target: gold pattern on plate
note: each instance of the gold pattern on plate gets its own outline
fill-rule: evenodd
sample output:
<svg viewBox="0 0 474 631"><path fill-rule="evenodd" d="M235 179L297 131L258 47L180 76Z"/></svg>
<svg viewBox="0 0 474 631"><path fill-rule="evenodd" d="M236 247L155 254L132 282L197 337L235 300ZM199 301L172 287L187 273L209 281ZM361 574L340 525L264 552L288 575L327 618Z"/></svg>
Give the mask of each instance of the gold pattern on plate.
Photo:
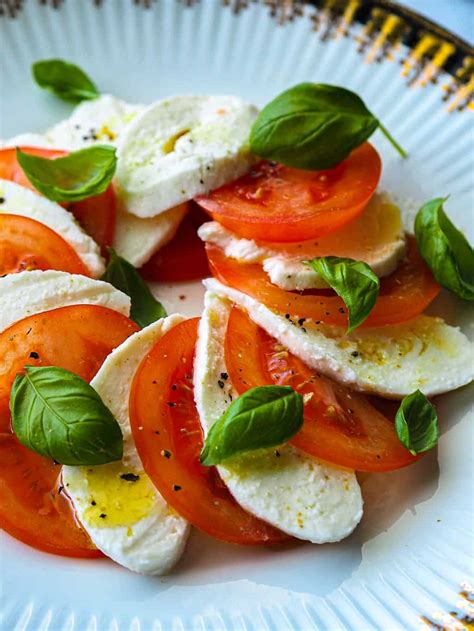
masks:
<svg viewBox="0 0 474 631"><path fill-rule="evenodd" d="M420 620L422 624L422 628L437 631L474 631L474 589L471 584L466 581L461 584L461 590L459 593L459 599L455 604L456 609L447 613L441 612L436 612L429 616L420 616Z"/></svg>

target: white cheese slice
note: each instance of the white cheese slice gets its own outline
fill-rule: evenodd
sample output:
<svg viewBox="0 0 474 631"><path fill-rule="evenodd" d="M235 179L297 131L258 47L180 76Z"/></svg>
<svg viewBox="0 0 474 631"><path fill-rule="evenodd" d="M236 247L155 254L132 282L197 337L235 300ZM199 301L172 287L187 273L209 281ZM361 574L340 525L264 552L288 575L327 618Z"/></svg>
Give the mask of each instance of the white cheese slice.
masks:
<svg viewBox="0 0 474 631"><path fill-rule="evenodd" d="M98 143L117 145L125 129L136 116L147 108L143 105L131 104L110 95L102 95L96 99L82 102L73 111L70 117L49 129L43 134L23 134L0 144L5 147L26 146L59 149L72 151L88 147ZM183 205L176 208L171 208L161 217L156 217L144 220L123 210L118 210L114 240L112 245L119 255L136 267L140 267L157 251L173 238L185 213L185 209Z"/></svg>
<svg viewBox="0 0 474 631"><path fill-rule="evenodd" d="M207 289L230 300L246 310L252 320L280 342L309 366L332 378L360 391L377 394L390 398L399 399L419 389L427 396L432 396L453 390L469 383L474 379L474 346L459 329L448 325L442 319L421 315L403 324L374 328L360 328L348 335L343 328L315 324L306 319L303 327L275 313L249 296L226 286L212 278L203 282Z"/></svg>
<svg viewBox="0 0 474 631"><path fill-rule="evenodd" d="M177 96L156 102L135 118L125 132L119 145L118 154L119 158L116 176L116 186L121 206L124 210L142 217L153 216L235 179L247 172L253 160L249 151L248 138L251 126L257 114L255 107L234 96Z"/></svg>
<svg viewBox="0 0 474 631"><path fill-rule="evenodd" d="M99 143L117 145L121 135L129 123L140 113L145 109L145 105L131 104L110 95L102 95L93 100L84 101L75 107L70 117L48 129L44 134L22 134L2 143L3 147L28 146L68 150L72 151L84 148Z"/></svg>
<svg viewBox="0 0 474 631"><path fill-rule="evenodd" d="M238 503L246 510L290 535L316 543L332 542L341 540L352 532L362 517L363 505L360 489L354 473L318 462L286 443L276 449L261 450L242 456L218 467L219 474ZM222 372L226 372L223 342L232 303L208 292L205 298L205 308L200 321L194 371L194 383L195 399L203 430L206 434L227 408L231 399L237 396L228 380L224 389L218 385Z"/></svg>
<svg viewBox="0 0 474 631"><path fill-rule="evenodd" d="M187 211L187 204L183 203L155 217L141 218L118 209L116 227L113 246L117 253L138 268L147 262L156 252L173 239Z"/></svg>
<svg viewBox="0 0 474 631"><path fill-rule="evenodd" d="M126 295L108 283L83 276L70 274L64 272L51 270L45 271L34 270L7 275L0 278L0 332L22 319L35 314L70 305L91 304L107 307L128 316L130 311L130 298Z"/></svg>
<svg viewBox="0 0 474 631"><path fill-rule="evenodd" d="M27 188L7 180L0 179L0 196L3 200L0 206L0 214L4 213L29 217L47 226L62 237L76 252L93 277L98 278L105 272L105 264L100 252L99 246L95 242L80 226L72 214L56 203Z"/></svg>
<svg viewBox="0 0 474 631"><path fill-rule="evenodd" d="M113 414L121 428L124 440L124 454L121 462L91 467L78 467L64 466L62 470L63 482L72 501L77 517L95 545L107 556L130 570L144 574L159 575L169 571L179 559L184 549L190 529L188 522L173 511L154 487L145 472L133 440L129 415L129 397L134 375L145 356L165 333L186 318L179 315L173 315L156 322L131 336L110 354L91 383ZM128 474L129 480L121 477Z"/></svg>
<svg viewBox="0 0 474 631"><path fill-rule="evenodd" d="M316 288L328 288L327 284L319 274L303 262L316 257L333 256L352 258L365 261L379 277L387 276L394 272L406 251L406 243L399 208L393 204L387 194L379 193L374 195L364 211L359 217L336 232L314 240L293 244L273 244L241 238L216 222L205 223L199 229L198 234L202 240L216 245L222 249L225 255L242 263L260 263L273 284L289 291Z"/></svg>

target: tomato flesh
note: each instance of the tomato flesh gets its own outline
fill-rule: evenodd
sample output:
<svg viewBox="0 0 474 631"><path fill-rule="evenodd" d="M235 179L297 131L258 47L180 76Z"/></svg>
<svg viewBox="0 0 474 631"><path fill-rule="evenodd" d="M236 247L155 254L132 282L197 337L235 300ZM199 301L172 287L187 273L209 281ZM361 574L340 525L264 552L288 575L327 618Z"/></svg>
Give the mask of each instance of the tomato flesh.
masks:
<svg viewBox="0 0 474 631"><path fill-rule="evenodd" d="M205 467L200 464L199 457L203 442L199 418L194 402L192 383L194 353L199 319L195 318L184 322L171 329L153 348L143 361L135 375L130 396L130 416L133 436L145 470L160 493L175 510L197 528L218 539L240 544L273 544L288 540L288 536L243 510L235 501L221 479L215 467Z"/></svg>
<svg viewBox="0 0 474 631"><path fill-rule="evenodd" d="M232 259L225 257L222 250L215 245L207 244L206 249L212 273L222 283L249 295L273 310L282 314L288 314L292 317L311 319L315 322L347 327L348 323L346 307L342 299L330 290L310 290L302 292L287 291L272 284L261 265L239 263ZM439 286L418 252L415 239L408 237L408 255L394 273L387 277L381 279L379 296L375 305L368 317L361 326L366 327L376 327L404 322L417 316L432 302L439 292Z"/></svg>
<svg viewBox="0 0 474 631"><path fill-rule="evenodd" d="M245 176L206 195L195 199L214 219L240 236L264 241L295 242L307 240L333 232L360 214L374 193L381 175L381 163L379 155L369 143L365 143L351 153L349 157L333 169L321 171L305 171L270 162L263 162L257 165Z"/></svg>
<svg viewBox="0 0 474 631"><path fill-rule="evenodd" d="M0 507L0 524L8 533L27 544L44 551L64 556L87 557L96 557L101 555L77 522L64 489L60 489L61 467L21 445L12 432L10 425L9 400L10 392L15 376L24 370L25 365L45 366L52 365L61 367L71 371L88 381L92 379L110 352L139 328L134 323L124 316L107 308L93 305L78 305L65 307L28 317L14 324L0 334L0 485L2 500Z"/></svg>
<svg viewBox="0 0 474 631"><path fill-rule="evenodd" d="M87 233L103 248L105 254L105 248L112 245L115 230L116 212L116 204L115 195L111 185L105 192L99 195L77 202L60 204L72 212ZM37 192L35 188L25 175L16 158L16 148L11 148L0 149L0 178L12 181L31 190ZM28 147L21 147L22 152L49 159L54 159L68 155L67 151Z"/></svg>
<svg viewBox="0 0 474 631"><path fill-rule="evenodd" d="M197 235L197 229L208 219L196 204L191 203L189 211L183 220L174 238L154 255L140 270L143 277L148 281L171 282L178 282L202 279L210 275L209 267L204 244Z"/></svg>
<svg viewBox="0 0 474 631"><path fill-rule="evenodd" d="M231 382L240 394L254 387L274 384L292 387L305 397L305 411L303 428L290 442L296 447L312 456L336 465L360 471L387 471L407 466L418 460L398 440L392 421L374 408L365 396L355 393L344 386L317 374L296 357L292 355L262 329L252 322L246 313L234 306L229 319L225 341L226 366Z"/></svg>
<svg viewBox="0 0 474 631"><path fill-rule="evenodd" d="M87 276L91 276L90 272L72 247L58 234L42 223L24 216L7 214L0 214L0 275L19 272L27 270L57 270Z"/></svg>

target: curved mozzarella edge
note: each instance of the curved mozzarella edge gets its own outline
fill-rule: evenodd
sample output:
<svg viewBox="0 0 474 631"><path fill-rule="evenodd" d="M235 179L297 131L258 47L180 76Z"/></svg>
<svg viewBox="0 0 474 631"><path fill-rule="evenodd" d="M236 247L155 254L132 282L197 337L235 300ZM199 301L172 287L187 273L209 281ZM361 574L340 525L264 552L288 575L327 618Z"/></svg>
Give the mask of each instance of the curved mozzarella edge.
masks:
<svg viewBox="0 0 474 631"><path fill-rule="evenodd" d="M318 256L325 256L329 253L336 256L353 258L361 239L365 256L361 257L379 277L387 276L394 272L406 251L406 240L403 230L399 210L386 193L376 193L362 215L339 231L320 238L316 248L313 240L295 245L289 244L285 251L272 248L272 244L241 238L215 221L203 224L198 231L200 238L221 248L226 256L242 263L260 263L274 285L289 291L329 287L323 278L314 270L305 264L305 260ZM381 236L378 226L387 214L390 218L390 227Z"/></svg>
<svg viewBox="0 0 474 631"><path fill-rule="evenodd" d="M261 450L256 454L247 454L231 464L218 466L219 473L236 500L243 508L292 536L318 543L339 541L350 534L362 518L363 504L360 488L354 473L323 464L307 456L288 444L278 447L278 456L274 449ZM221 373L226 371L223 342L231 306L230 302L208 292L205 297L205 307L200 321L194 371L194 387L196 403L205 435L223 413L236 393L228 381L223 390L218 384Z"/></svg>
<svg viewBox="0 0 474 631"><path fill-rule="evenodd" d="M0 332L4 330L16 322L34 314L66 306L84 304L92 304L107 307L128 316L130 311L130 298L126 295L108 283L79 275L75 275L53 270L43 271L36 270L7 275L0 278L0 301L3 308L0 311Z"/></svg>
<svg viewBox="0 0 474 631"><path fill-rule="evenodd" d="M427 396L432 396L453 390L469 383L474 379L473 345L459 329L448 325L438 318L419 316L403 324L374 328L361 328L348 335L343 328L318 325L306 320L303 327L277 314L247 295L226 286L213 279L209 279L203 282L207 289L229 299L246 310L252 320L308 365L328 376L360 391L377 394L390 398L399 399L411 393L418 388Z"/></svg>
<svg viewBox="0 0 474 631"><path fill-rule="evenodd" d="M47 226L62 237L76 252L94 278L99 278L105 272L105 264L100 252L100 248L91 237L84 232L75 219L73 215L58 204L34 192L27 188L7 180L0 179L0 195L4 200L0 206L0 213L19 215L31 218Z"/></svg>
<svg viewBox="0 0 474 631"><path fill-rule="evenodd" d="M91 383L114 415L121 428L124 440L124 454L122 463L92 467L63 467L63 482L72 501L78 518L96 546L111 559L133 571L146 574L156 575L165 573L178 561L184 549L190 529L188 522L175 513L156 490L143 470L143 466L133 441L129 415L129 396L134 376L144 357L164 334L186 318L180 315L173 315L156 322L131 336L109 355ZM95 487L99 489L103 480L105 488L110 488L111 477L115 488L120 489L119 500L123 505L123 523L110 525L107 519L88 518ZM136 483L123 480L119 476L130 471L138 475L148 501L146 509L127 517L127 510L135 501ZM117 494L105 498L95 510L112 517L118 498ZM93 486L88 485L93 475Z"/></svg>
<svg viewBox="0 0 474 631"><path fill-rule="evenodd" d="M141 218L118 209L116 227L113 246L117 253L136 267L140 267L144 264L160 249L174 237L187 210L186 202L155 217Z"/></svg>
<svg viewBox="0 0 474 631"><path fill-rule="evenodd" d="M84 101L75 107L71 115L66 119L50 128L43 134L28 133L19 135L2 143L2 147L29 146L69 150L72 151L84 148L99 143L116 145L123 131L136 115L145 109L145 105L130 104L111 95L102 95L95 99Z"/></svg>
<svg viewBox="0 0 474 631"><path fill-rule="evenodd" d="M122 209L141 217L155 216L200 194L204 194L246 173L254 160L249 151L248 138L251 126L257 114L255 107L234 96L178 96L156 102L135 118L123 135L118 152L119 159L116 175L116 187Z"/></svg>

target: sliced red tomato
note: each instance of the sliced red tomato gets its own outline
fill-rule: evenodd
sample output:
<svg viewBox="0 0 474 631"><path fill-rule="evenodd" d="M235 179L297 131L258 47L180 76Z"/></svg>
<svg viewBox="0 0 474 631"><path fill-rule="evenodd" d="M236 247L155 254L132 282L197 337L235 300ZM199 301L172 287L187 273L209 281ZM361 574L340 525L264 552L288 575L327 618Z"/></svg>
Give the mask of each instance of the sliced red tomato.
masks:
<svg viewBox="0 0 474 631"><path fill-rule="evenodd" d="M73 248L58 234L45 225L28 217L8 214L0 214L0 276L5 274L37 269L42 270L56 270L89 276L90 272Z"/></svg>
<svg viewBox="0 0 474 631"><path fill-rule="evenodd" d="M79 305L61 308L28 317L16 323L0 334L0 492L2 499L0 506L0 524L8 533L27 544L44 551L65 556L84 557L100 556L88 536L76 522L72 508L65 492L60 486L61 467L22 446L11 431L8 405L10 392L15 376L23 371L25 365L47 366L54 365L70 370L88 381L92 379L109 353L139 328L130 319L107 308L93 305Z"/></svg>
<svg viewBox="0 0 474 631"><path fill-rule="evenodd" d="M348 323L346 308L343 301L331 290L309 290L302 292L292 292L284 290L271 283L261 265L239 263L225 256L220 248L207 243L206 250L213 275L223 283L253 297L274 311L293 317L311 319L315 322L336 325L346 327ZM403 322L418 316L434 300L440 289L429 269L421 258L414 238L409 238L407 256L394 273L387 277L381 279L379 296L375 305L370 314L361 326L366 327L375 327Z"/></svg>
<svg viewBox="0 0 474 631"><path fill-rule="evenodd" d="M174 238L162 248L142 267L140 271L144 278L149 281L175 282L195 280L204 278L210 275L209 267L204 244L197 235L197 230L207 219L205 213L195 204L191 202L189 211L180 226Z"/></svg>
<svg viewBox="0 0 474 631"><path fill-rule="evenodd" d="M112 245L115 230L116 212L116 204L115 195L111 185L104 193L78 202L61 204L66 208L71 211L87 233L103 248ZM32 190L36 190L24 173L17 161L15 148L0 149L0 178L15 182ZM29 147L21 147L22 151L45 158L53 159L67 155L66 151Z"/></svg>
<svg viewBox="0 0 474 631"><path fill-rule="evenodd" d="M247 314L235 307L231 312L225 339L225 353L227 370L232 383L240 394L253 387L273 384L291 386L305 397L304 424L300 432L289 442L308 454L336 465L360 471L387 471L410 465L418 459L402 446L395 432L393 421L382 414L363 396L318 374L286 350L273 338L251 321Z"/></svg>
<svg viewBox="0 0 474 631"><path fill-rule="evenodd" d="M194 402L192 380L194 352L197 336L198 318L183 322L170 330L154 347L148 354L135 374L130 397L130 416L133 436L145 470L166 501L181 515L197 528L218 539L240 544L273 544L288 540L288 536L243 510L235 501L221 479L215 467L205 467L200 464L199 457L203 442L199 418Z"/></svg>
<svg viewBox="0 0 474 631"><path fill-rule="evenodd" d="M334 231L359 215L374 193L381 175L381 163L379 155L369 143L365 143L351 153L349 157L333 169L321 171L305 171L291 168L272 162L260 162L245 176L206 195L195 199L215 220L239 235L248 238L266 241L289 242L305 241Z"/></svg>

